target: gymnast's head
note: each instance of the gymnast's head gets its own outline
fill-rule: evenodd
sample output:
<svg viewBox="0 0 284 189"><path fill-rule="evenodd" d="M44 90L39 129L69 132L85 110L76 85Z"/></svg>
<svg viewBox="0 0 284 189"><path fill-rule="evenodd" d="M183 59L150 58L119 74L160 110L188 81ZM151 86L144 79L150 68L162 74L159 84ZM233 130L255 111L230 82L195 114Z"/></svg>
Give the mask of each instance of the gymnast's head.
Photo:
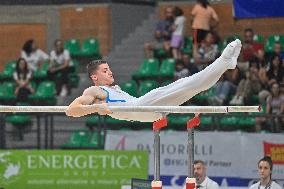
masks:
<svg viewBox="0 0 284 189"><path fill-rule="evenodd" d="M113 84L114 80L113 75L110 69L107 61L103 60L94 60L90 62L89 62L87 66L87 70L89 77L93 82L96 86L109 86Z"/></svg>

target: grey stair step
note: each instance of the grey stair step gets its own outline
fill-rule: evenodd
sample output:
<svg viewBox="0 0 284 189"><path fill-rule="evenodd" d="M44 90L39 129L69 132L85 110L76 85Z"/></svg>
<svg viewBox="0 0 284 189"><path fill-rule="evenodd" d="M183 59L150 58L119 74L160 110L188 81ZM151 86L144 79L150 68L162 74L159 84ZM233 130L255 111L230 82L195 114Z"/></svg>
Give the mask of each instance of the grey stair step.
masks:
<svg viewBox="0 0 284 189"><path fill-rule="evenodd" d="M116 46L115 52L111 54L111 56L121 53L125 52L125 51L129 52L133 52L136 51L137 53L137 51L141 52L141 51L143 52L144 51L144 47L142 46L118 46L117 48Z"/></svg>
<svg viewBox="0 0 284 189"><path fill-rule="evenodd" d="M143 57L144 53L142 52L143 53L139 52L138 53L136 52L129 52L127 55L126 53L122 54L124 53L118 54L115 56L117 60L118 59L126 59L130 57L134 57L132 58L136 57L140 57L138 58Z"/></svg>

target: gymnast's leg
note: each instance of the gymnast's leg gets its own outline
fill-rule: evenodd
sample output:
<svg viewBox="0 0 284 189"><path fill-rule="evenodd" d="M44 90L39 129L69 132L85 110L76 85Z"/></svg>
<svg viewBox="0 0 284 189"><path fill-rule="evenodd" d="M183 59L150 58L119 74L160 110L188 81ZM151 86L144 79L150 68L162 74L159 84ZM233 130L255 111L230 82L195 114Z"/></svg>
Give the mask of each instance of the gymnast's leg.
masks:
<svg viewBox="0 0 284 189"><path fill-rule="evenodd" d="M178 80L166 86L158 88L153 90L141 97L136 100L135 105L150 105L154 106L154 105L158 106L160 105L167 106L173 105L171 106L180 105L187 101L195 95L203 91L208 89L213 86L227 69L233 69L236 67L237 61L241 48L241 41L237 39L227 45L223 52L221 56L203 70L191 76L184 78Z"/></svg>

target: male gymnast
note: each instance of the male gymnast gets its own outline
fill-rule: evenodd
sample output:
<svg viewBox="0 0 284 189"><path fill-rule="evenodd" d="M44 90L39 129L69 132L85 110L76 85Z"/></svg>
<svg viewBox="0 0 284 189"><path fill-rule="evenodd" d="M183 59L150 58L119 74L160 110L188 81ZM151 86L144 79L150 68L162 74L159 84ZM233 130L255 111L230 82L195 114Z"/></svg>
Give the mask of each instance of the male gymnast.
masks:
<svg viewBox="0 0 284 189"><path fill-rule="evenodd" d="M87 69L90 79L93 81L94 85L84 90L83 94L72 102L68 107L66 111L66 115L76 117L84 116L88 114L97 113L101 115L108 115L116 119L132 121L149 122L157 121L163 117L162 113L152 112L112 112L108 109L108 105L113 106L177 106L182 104L190 99L197 94L210 88L217 82L224 72L230 69L235 69L237 63L237 59L240 53L242 45L240 40L236 38L236 40L228 44L219 58L218 58L203 70L191 76L180 79L166 86L157 88L138 98L134 97L123 91L117 86L112 86L114 80L113 75L107 62L103 60L96 60L92 61L88 64ZM91 106L84 106L87 105L97 104L99 103L104 105L99 108Z"/></svg>

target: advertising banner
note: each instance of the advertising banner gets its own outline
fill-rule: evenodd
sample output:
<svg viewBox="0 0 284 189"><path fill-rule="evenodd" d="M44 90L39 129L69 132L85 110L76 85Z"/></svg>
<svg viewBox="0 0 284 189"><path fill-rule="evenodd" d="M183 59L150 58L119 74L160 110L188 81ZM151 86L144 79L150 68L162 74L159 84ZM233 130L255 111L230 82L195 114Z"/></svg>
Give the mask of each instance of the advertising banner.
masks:
<svg viewBox="0 0 284 189"><path fill-rule="evenodd" d="M240 186L244 187L250 185L259 178L257 171L257 161L265 155L270 155L274 163L273 178L280 182L284 182L284 138L283 134L252 134L233 132L197 132L195 135L195 149L194 153L195 159L202 159L207 165L207 175L211 177L221 185L226 186ZM187 163L188 158L187 147L187 132L162 131L160 135L161 137L161 177L164 184L181 186L188 172ZM149 174L153 176L153 133L149 131L142 131L136 132L110 131L107 135L105 148L111 150L147 150L149 153Z"/></svg>
<svg viewBox="0 0 284 189"><path fill-rule="evenodd" d="M83 151L77 150L69 151L65 150L61 151L54 150L46 151L31 150L27 151L21 150L10 150L8 151L0 150L0 188L9 189L16 189L23 188L36 189L40 188L49 189L60 189L65 188L72 189L85 188L83 189L94 188L107 189L111 188L116 189L120 189L122 185L131 185L131 178L136 178L147 179L148 173L148 153L144 151Z"/></svg>

